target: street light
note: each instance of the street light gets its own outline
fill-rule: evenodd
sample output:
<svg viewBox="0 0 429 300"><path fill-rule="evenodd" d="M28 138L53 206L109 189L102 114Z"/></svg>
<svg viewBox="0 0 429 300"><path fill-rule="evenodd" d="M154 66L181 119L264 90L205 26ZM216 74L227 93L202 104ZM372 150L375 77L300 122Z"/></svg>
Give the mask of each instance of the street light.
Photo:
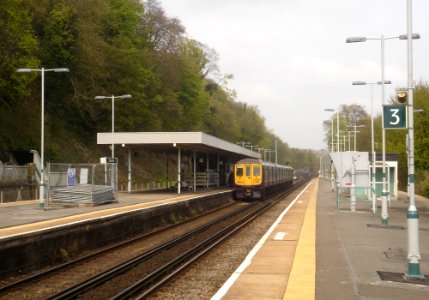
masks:
<svg viewBox="0 0 429 300"><path fill-rule="evenodd" d="M334 120L332 118L331 123L331 156L333 154L334 150L334 143L333 139L334 133L333 134L334 129L333 124ZM337 152L339 152L339 114L337 110ZM331 190L334 191L334 175L332 162L331 164ZM330 112L335 112L335 110L330 108L325 108L325 111ZM331 157L331 161L332 160L332 156Z"/></svg>
<svg viewBox="0 0 429 300"><path fill-rule="evenodd" d="M112 159L114 159L114 99L119 98L124 99L128 99L133 97L129 94L124 94L126 95L114 96L97 96L93 98L96 100L98 100L111 99L112 107L112 147Z"/></svg>
<svg viewBox="0 0 429 300"><path fill-rule="evenodd" d="M419 250L419 215L415 203L415 182L414 149L414 121L413 92L414 88L413 75L413 61L412 38L413 40L415 35L411 36L412 30L412 0L407 0L407 33L406 37L407 41L407 70L408 78L407 82L408 96L408 118L409 160L409 166L408 175L410 184L409 185L409 193L410 197L408 211L407 211L408 245L408 270L405 274L405 278L413 278L424 279L424 275L420 271L420 266L419 262L421 258Z"/></svg>
<svg viewBox="0 0 429 300"><path fill-rule="evenodd" d="M375 84L380 85L382 84L381 81L375 82L355 81L351 83L353 84L351 85L370 85L371 89L371 138L372 168L371 192L372 198L373 213L375 214L376 210L376 190L375 186L376 166L376 162L375 143L374 138L375 140L374 131L374 110L373 91L373 87ZM391 84L391 80L386 80L385 79L384 84Z"/></svg>
<svg viewBox="0 0 429 300"><path fill-rule="evenodd" d="M411 39L418 39L421 37L417 34L407 34L398 36L385 38L382 34L380 38L355 37L351 37L346 39L346 43L365 42L369 40L376 40L381 42L381 84L382 88L381 91L382 105L384 105L385 99L385 85L384 72L385 68L384 64L384 44L385 40L396 39L400 39L402 40L410 38ZM382 162L383 178L382 205L381 218L382 216L381 226L387 226L388 224L387 198L389 193L386 189L386 170L385 135L385 130L386 129L382 128ZM384 124L384 114L382 114L382 124Z"/></svg>
<svg viewBox="0 0 429 300"><path fill-rule="evenodd" d="M340 152L339 145L339 112L337 109L336 113L337 117L337 152ZM335 112L335 110L330 108L326 108L325 111L331 112ZM332 139L332 144L333 142L333 137ZM332 134L333 136L333 133Z"/></svg>
<svg viewBox="0 0 429 300"><path fill-rule="evenodd" d="M69 68L55 68L47 69L43 68L39 69L23 68L18 68L16 72L18 73L41 72L41 151L40 179L39 204L40 208L45 208L46 206L44 184L45 186L44 179L44 122L44 72L69 72Z"/></svg>

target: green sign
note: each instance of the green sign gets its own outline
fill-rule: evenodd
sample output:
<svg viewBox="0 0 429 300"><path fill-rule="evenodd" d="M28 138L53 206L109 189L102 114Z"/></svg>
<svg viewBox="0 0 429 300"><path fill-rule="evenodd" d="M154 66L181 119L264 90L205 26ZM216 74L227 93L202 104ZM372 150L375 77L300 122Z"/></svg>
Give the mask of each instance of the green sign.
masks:
<svg viewBox="0 0 429 300"><path fill-rule="evenodd" d="M404 104L391 104L389 105L383 105L383 110L384 124L383 128L388 129L403 129L407 128L406 113L406 105Z"/></svg>

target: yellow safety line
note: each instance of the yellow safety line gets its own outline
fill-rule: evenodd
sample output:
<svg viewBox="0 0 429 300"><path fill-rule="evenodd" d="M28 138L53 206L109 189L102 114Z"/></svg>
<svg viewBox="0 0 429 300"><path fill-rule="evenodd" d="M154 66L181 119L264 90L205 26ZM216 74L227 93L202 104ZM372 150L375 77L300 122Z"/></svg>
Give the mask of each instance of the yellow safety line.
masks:
<svg viewBox="0 0 429 300"><path fill-rule="evenodd" d="M35 204L39 202L39 200L20 200L22 201L10 202L6 202L0 203L0 208L5 207L20 206L24 205Z"/></svg>
<svg viewBox="0 0 429 300"><path fill-rule="evenodd" d="M296 250L291 272L289 276L287 287L283 299L285 300L294 299L315 299L315 283L316 261L315 238L316 240L316 203L318 187L318 180L313 180L315 185L311 190L310 200L306 211L304 220Z"/></svg>

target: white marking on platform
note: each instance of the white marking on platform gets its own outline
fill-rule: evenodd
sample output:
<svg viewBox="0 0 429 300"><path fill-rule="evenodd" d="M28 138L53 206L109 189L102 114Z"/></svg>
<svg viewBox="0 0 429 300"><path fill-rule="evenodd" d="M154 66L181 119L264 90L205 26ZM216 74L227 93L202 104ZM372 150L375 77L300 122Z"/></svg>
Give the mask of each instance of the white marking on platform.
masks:
<svg viewBox="0 0 429 300"><path fill-rule="evenodd" d="M281 214L265 234L254 247L249 253L245 259L242 263L217 292L216 294L212 296L211 300L220 300L224 296L225 296L228 291L239 277L244 270L250 265L253 258L273 231L283 218L292 206L296 203L298 199L304 192L307 189L311 182L297 195L297 196L288 206Z"/></svg>
<svg viewBox="0 0 429 300"><path fill-rule="evenodd" d="M284 239L287 234L286 232L277 232L273 239L276 240L284 240Z"/></svg>

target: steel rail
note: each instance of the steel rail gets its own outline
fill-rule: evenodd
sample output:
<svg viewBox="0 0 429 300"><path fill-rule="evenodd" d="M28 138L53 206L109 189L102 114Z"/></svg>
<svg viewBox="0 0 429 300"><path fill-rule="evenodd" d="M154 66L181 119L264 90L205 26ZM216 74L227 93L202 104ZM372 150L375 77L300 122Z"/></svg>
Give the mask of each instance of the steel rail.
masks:
<svg viewBox="0 0 429 300"><path fill-rule="evenodd" d="M202 256L235 233L246 226L256 218L279 202L285 197L290 194L307 181L301 181L291 187L286 191L282 193L272 201L263 202L257 209L244 216L227 227L222 229L214 235L201 242L178 257L167 263L135 283L113 297L110 299L126 299L131 297L134 299L142 299L146 297L164 284ZM141 293L140 291L144 289Z"/></svg>
<svg viewBox="0 0 429 300"><path fill-rule="evenodd" d="M78 265L107 253L111 251L114 251L140 241L148 238L156 234L169 230L213 213L215 212L233 205L233 203L226 205L221 207L201 214L196 217L188 219L184 221L170 225L148 233L141 234L137 236L115 244L107 247L100 250L73 260L47 269L6 285L0 287L0 295L16 290L23 286L32 282L37 281L44 277L63 271L68 268Z"/></svg>
<svg viewBox="0 0 429 300"><path fill-rule="evenodd" d="M257 210L252 212L229 226L221 230L213 236L208 238L171 261L162 266L147 276L133 284L123 291L110 299L126 299L130 297L137 299L141 299L147 296L161 286L168 280L179 273L189 265L198 259L210 250L255 219L257 217L263 212L272 206L272 202L266 203ZM144 288L148 289L142 293L138 292ZM152 283L152 282L156 280L156 282L153 286L149 287ZM162 277L164 273L166 276Z"/></svg>
<svg viewBox="0 0 429 300"><path fill-rule="evenodd" d="M179 244L196 234L206 230L217 223L224 221L229 218L233 217L252 207L253 205L247 205L209 222L169 241L139 255L102 273L95 276L83 282L69 288L48 298L49 299L68 299L75 298L89 290L100 285L117 276L131 269L135 266L153 257L163 251Z"/></svg>

